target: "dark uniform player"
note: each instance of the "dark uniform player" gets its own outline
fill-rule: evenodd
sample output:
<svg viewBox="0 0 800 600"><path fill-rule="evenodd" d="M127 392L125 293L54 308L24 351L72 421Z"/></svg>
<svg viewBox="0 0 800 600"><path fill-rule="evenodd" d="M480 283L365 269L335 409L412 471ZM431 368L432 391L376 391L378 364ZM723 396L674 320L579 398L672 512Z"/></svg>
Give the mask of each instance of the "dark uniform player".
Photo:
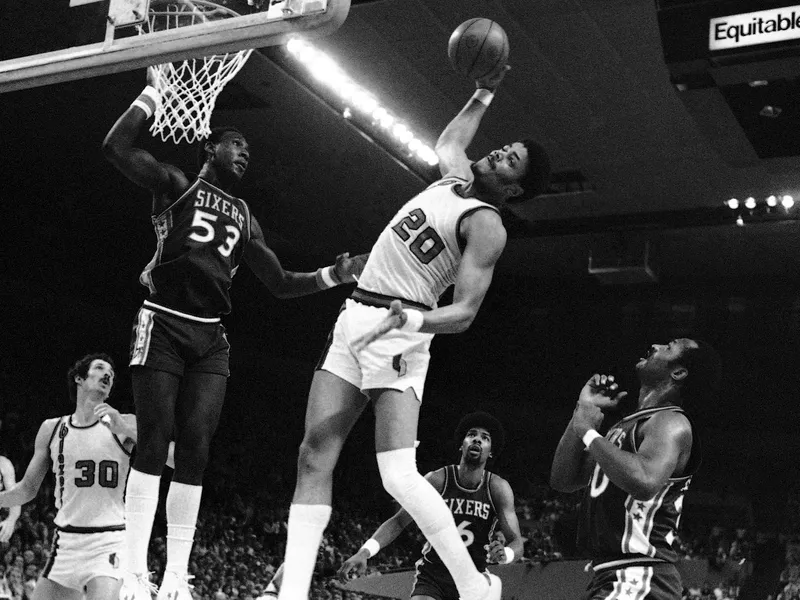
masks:
<svg viewBox="0 0 800 600"><path fill-rule="evenodd" d="M218 422L228 378L229 345L219 317L231 311L229 287L243 259L273 294L282 298L306 295L350 280L362 270L364 258L350 259L342 254L334 265L311 273L286 272L273 252L266 245L262 231L245 202L229 193L246 171L250 156L246 138L234 128L215 129L199 146L199 177L192 182L178 167L158 162L151 154L132 145L158 101L158 94L150 85L111 128L102 146L107 157L128 179L154 193L151 212L157 238L156 253L140 277L151 293L136 318L131 348L132 383L139 424L140 445L126 490L127 560L123 597L150 600L146 553L157 503L160 477L173 433L175 437L175 470L167 499L167 565L159 599L191 600L187 572L210 443Z"/></svg>
<svg viewBox="0 0 800 600"><path fill-rule="evenodd" d="M678 339L664 345L654 345L636 366L641 385L637 411L620 421L603 437L596 430L602 421L602 409L614 407L624 396L611 376L594 375L583 388L571 422L561 439L553 462L551 485L557 490L570 491L586 486L578 543L591 555L594 574L586 598L601 600L676 600L681 597L682 583L675 565L678 556L672 545L677 536L684 496L700 462L700 442L694 426L680 407L685 399L698 403L708 399L719 378L720 362L717 353L706 343L689 339Z"/></svg>
<svg viewBox="0 0 800 600"><path fill-rule="evenodd" d="M478 571L485 572L487 562L506 564L522 554L523 542L515 510L513 492L506 480L484 469L488 460L493 454L499 454L503 444L503 430L500 422L487 413L478 412L465 415L456 429L456 439L460 443L461 459L459 465L449 465L427 474L426 478L442 496L450 510L466 547ZM417 564L412 599L458 600L459 594L451 574L428 541ZM363 574L367 561L379 548L391 543L413 519L403 508L383 524L359 551L345 562L338 573L344 580L352 572ZM505 544L495 535L498 524Z"/></svg>

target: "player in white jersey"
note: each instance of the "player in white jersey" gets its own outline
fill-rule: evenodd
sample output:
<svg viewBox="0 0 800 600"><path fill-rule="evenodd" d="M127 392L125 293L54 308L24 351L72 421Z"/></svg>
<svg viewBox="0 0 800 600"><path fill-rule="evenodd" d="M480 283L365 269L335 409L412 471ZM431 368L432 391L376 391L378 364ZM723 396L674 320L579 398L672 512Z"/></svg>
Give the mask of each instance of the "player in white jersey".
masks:
<svg viewBox="0 0 800 600"><path fill-rule="evenodd" d="M7 512L4 519L0 523L0 544L8 543L13 534L16 525L21 513L21 507L14 506L6 511L0 511L0 513ZM15 474L15 470L12 462L4 456L0 456L0 492L11 488L16 484Z"/></svg>
<svg viewBox="0 0 800 600"><path fill-rule="evenodd" d="M110 357L104 354L90 354L77 361L68 372L69 392L77 407L71 415L44 420L36 437L34 454L21 481L11 489L0 493L0 506L19 506L35 498L50 465L55 476L56 531L54 535L51 556L36 585L33 600L81 600L85 594L86 600L114 600L118 595L121 575L119 567L125 526L123 496L130 463L130 454L137 438L135 416L121 414L106 402L114 384L114 365Z"/></svg>
<svg viewBox="0 0 800 600"><path fill-rule="evenodd" d="M444 500L417 470L414 447L432 336L437 333L464 332L474 319L492 279L494 267L504 247L507 234L497 209L508 201L535 196L545 190L550 164L542 147L530 140L509 144L474 163L465 155L497 86L506 74L503 69L477 82L478 90L440 135L436 147L442 178L402 207L376 241L358 285L339 316L312 383L307 408L304 439L299 452L297 482L289 516L284 573L279 600L306 600L320 540L331 514L332 474L347 435L369 400L374 401L377 461L384 487L413 518L452 575L462 600L500 598L500 581L484 577L475 567ZM438 296L450 285L455 285L453 304L437 308Z"/></svg>

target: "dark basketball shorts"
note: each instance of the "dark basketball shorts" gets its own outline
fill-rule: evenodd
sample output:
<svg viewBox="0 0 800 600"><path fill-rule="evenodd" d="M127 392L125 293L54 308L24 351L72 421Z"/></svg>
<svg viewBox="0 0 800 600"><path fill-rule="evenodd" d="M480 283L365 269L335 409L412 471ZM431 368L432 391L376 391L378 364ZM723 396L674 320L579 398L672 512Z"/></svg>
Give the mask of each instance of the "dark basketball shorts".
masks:
<svg viewBox="0 0 800 600"><path fill-rule="evenodd" d="M230 346L227 340L224 326L216 319L197 320L197 318L162 307L146 301L137 314L133 327L130 350L130 366L146 366L182 377L186 373L209 373L229 376L229 358Z"/></svg>
<svg viewBox="0 0 800 600"><path fill-rule="evenodd" d="M655 564L604 569L595 573L588 587L584 600L680 600L683 588L681 578L675 566L669 563L659 563Z"/></svg>
<svg viewBox="0 0 800 600"><path fill-rule="evenodd" d="M416 566L414 585L411 597L418 596L428 596L440 600L459 600L459 594L452 577L446 567L442 564L434 564L422 562Z"/></svg>

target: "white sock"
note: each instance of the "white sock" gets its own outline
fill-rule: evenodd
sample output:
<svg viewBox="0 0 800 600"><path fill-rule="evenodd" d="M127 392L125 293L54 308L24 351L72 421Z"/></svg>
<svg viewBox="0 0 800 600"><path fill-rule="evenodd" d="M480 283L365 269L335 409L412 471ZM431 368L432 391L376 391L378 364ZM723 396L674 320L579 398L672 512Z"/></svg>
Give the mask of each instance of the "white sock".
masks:
<svg viewBox="0 0 800 600"><path fill-rule="evenodd" d="M172 481L169 488L166 504L167 525L168 529L167 538L167 563L164 571L170 571L180 576L186 575L192 548L202 493L202 486L185 484Z"/></svg>
<svg viewBox="0 0 800 600"><path fill-rule="evenodd" d="M314 505L292 504L290 508L287 531L287 538L283 577L280 587L279 600L307 600L319 548L324 530L328 523L331 515L331 507L327 505Z"/></svg>
<svg viewBox="0 0 800 600"><path fill-rule="evenodd" d="M414 447L377 453L377 460L384 487L412 517L448 569L456 585L462 600L480 600L488 594L488 583L485 577L478 572L457 529L451 512L439 493L432 486L417 470Z"/></svg>
<svg viewBox="0 0 800 600"><path fill-rule="evenodd" d="M148 571L147 554L153 523L159 499L160 476L146 474L131 468L126 487L125 506L125 519L126 523L125 540L125 552L123 558L126 571L133 573L146 575Z"/></svg>

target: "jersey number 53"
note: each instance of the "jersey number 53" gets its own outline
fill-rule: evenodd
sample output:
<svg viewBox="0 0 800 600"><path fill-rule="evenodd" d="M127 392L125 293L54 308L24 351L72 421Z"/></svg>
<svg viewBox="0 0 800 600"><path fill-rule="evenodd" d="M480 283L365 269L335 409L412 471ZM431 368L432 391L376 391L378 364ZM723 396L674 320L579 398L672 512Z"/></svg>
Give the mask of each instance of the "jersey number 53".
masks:
<svg viewBox="0 0 800 600"><path fill-rule="evenodd" d="M420 230L427 220L425 213L420 209L414 209L404 218L391 228L400 238L404 242L408 242L414 238L409 245L410 252L423 264L428 264L441 253L445 246L444 242L437 232L429 225L414 235L411 233Z"/></svg>

